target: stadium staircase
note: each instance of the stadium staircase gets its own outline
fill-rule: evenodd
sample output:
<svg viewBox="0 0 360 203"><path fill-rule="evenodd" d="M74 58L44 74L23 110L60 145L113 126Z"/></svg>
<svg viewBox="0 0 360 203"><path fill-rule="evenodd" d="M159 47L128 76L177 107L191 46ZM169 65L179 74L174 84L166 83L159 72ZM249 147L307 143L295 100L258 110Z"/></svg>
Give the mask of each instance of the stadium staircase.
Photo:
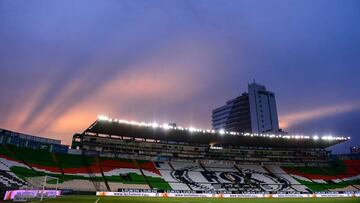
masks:
<svg viewBox="0 0 360 203"><path fill-rule="evenodd" d="M60 170L63 177L64 179L65 177L65 175L63 169L60 164L55 154L53 153L51 153L51 156L53 160L56 164Z"/></svg>
<svg viewBox="0 0 360 203"><path fill-rule="evenodd" d="M141 173L148 186L151 188L149 189L153 189L152 183L151 185L147 177L144 173L142 169L139 165L137 161L133 159L134 160L132 160L134 165L136 166L138 170L140 170Z"/></svg>
<svg viewBox="0 0 360 203"><path fill-rule="evenodd" d="M305 185L313 191L318 192L328 192L341 190L342 191L348 191L359 190L359 185L360 181L358 177L359 173L352 169L353 168L343 161L337 160L332 166L328 167L289 167L285 170L288 170L288 173L297 175L306 178L306 180L298 180L301 184Z"/></svg>
<svg viewBox="0 0 360 203"><path fill-rule="evenodd" d="M106 178L104 174L103 169L100 163L99 157L97 155L95 158L95 162L98 167L99 167L103 181L104 181L107 191L111 191L110 187Z"/></svg>
<svg viewBox="0 0 360 203"><path fill-rule="evenodd" d="M312 180L312 178L305 174L305 178L309 179L311 182L310 186L311 185L312 186L311 190L316 191L320 191L329 192L328 188L324 187L323 185Z"/></svg>
<svg viewBox="0 0 360 203"><path fill-rule="evenodd" d="M335 177L343 182L347 181L343 179L344 178L339 177L339 175L330 171L326 168L321 168L322 172L323 170L325 175L326 174L330 176L334 176ZM349 186L356 188L358 190L360 190L359 186L357 186L354 184L349 184ZM334 183L333 185L340 185L341 187L341 184Z"/></svg>
<svg viewBox="0 0 360 203"><path fill-rule="evenodd" d="M356 170L357 174L360 174L360 163L358 164L355 166L356 165L352 166L351 166L354 170L355 172ZM357 183L356 188L359 189L360 192L360 184L358 184ZM360 175L358 179L359 179L359 183L360 181Z"/></svg>
<svg viewBox="0 0 360 203"><path fill-rule="evenodd" d="M9 151L7 152L9 153L18 160L20 161L31 169L35 174L39 174L36 170L23 159L18 156L14 151L9 148L12 146L4 145L3 145L5 150Z"/></svg>
<svg viewBox="0 0 360 203"><path fill-rule="evenodd" d="M205 171L208 171L201 162L199 164L201 168Z"/></svg>
<svg viewBox="0 0 360 203"><path fill-rule="evenodd" d="M173 171L175 171L176 170L171 163L172 162L168 162L168 164Z"/></svg>
<svg viewBox="0 0 360 203"><path fill-rule="evenodd" d="M274 172L267 167L265 166L263 167L267 172L267 173L274 177L278 177L278 175L274 173L272 173ZM291 184L289 184L289 187L295 191L297 191L297 189Z"/></svg>
<svg viewBox="0 0 360 203"><path fill-rule="evenodd" d="M322 167L320 169L324 174L335 177L340 180L343 181L344 181L343 179L339 177L336 173L333 173L327 170L326 168ZM332 181L327 181L328 184L332 186L342 186L342 185ZM351 184L350 186L352 186Z"/></svg>
<svg viewBox="0 0 360 203"><path fill-rule="evenodd" d="M87 160L87 158L83 153L82 155L83 163L85 164L85 168L86 168L88 175L89 173L90 180L93 184L96 191L100 191L101 190L100 186L100 182L98 181L96 176L91 167L91 164L93 163L89 163Z"/></svg>

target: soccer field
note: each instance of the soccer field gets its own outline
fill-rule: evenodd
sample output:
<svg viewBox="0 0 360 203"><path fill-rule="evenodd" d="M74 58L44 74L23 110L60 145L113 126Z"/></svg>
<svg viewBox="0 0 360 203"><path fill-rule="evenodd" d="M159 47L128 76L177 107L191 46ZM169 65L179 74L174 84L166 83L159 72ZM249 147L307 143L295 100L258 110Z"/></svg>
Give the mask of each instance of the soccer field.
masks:
<svg viewBox="0 0 360 203"><path fill-rule="evenodd" d="M179 203L239 203L237 202L246 203L300 203L316 203L320 202L329 203L360 203L360 198L281 198L271 199L273 198L257 199L247 199L229 198L225 199L219 198L169 198L147 197L107 197L85 196L65 196L55 199L47 199L42 202L61 203L115 203L164 203L168 202Z"/></svg>

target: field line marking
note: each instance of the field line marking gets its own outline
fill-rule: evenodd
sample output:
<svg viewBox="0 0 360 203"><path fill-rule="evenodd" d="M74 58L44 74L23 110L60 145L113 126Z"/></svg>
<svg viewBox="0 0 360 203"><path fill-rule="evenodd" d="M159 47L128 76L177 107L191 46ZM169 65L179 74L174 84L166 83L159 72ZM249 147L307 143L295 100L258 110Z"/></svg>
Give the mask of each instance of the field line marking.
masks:
<svg viewBox="0 0 360 203"><path fill-rule="evenodd" d="M98 202L100 199L100 197L98 197L98 199L94 202L97 203L98 203Z"/></svg>

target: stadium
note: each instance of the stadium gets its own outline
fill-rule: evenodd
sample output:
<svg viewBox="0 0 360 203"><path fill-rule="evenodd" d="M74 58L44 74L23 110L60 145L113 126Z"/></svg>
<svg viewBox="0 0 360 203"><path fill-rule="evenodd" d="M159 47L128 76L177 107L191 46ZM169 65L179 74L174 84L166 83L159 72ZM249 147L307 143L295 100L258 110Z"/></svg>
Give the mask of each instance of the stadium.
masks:
<svg viewBox="0 0 360 203"><path fill-rule="evenodd" d="M360 203L360 5L360 0L118 0L0 0L0 202L99 203L298 203Z"/></svg>
<svg viewBox="0 0 360 203"><path fill-rule="evenodd" d="M350 137L337 137L329 135L317 135L257 134L187 128L180 127L175 124L164 124L128 121L99 116L84 132L74 134L71 147L62 145L60 141L13 132L5 129L0 130L0 188L5 201L22 201L41 200L51 202L217 202L274 202L297 202L306 201L322 202L358 202L360 195L360 158L358 154L332 155L326 148L348 141Z"/></svg>

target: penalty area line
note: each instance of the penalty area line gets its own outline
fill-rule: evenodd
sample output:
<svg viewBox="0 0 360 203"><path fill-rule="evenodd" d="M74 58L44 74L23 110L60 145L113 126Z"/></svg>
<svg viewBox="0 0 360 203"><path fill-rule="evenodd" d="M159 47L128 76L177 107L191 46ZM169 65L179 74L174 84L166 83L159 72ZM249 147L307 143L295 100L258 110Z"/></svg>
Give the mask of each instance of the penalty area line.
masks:
<svg viewBox="0 0 360 203"><path fill-rule="evenodd" d="M100 197L98 197L98 199L94 202L97 203L98 203L98 202L100 199Z"/></svg>

